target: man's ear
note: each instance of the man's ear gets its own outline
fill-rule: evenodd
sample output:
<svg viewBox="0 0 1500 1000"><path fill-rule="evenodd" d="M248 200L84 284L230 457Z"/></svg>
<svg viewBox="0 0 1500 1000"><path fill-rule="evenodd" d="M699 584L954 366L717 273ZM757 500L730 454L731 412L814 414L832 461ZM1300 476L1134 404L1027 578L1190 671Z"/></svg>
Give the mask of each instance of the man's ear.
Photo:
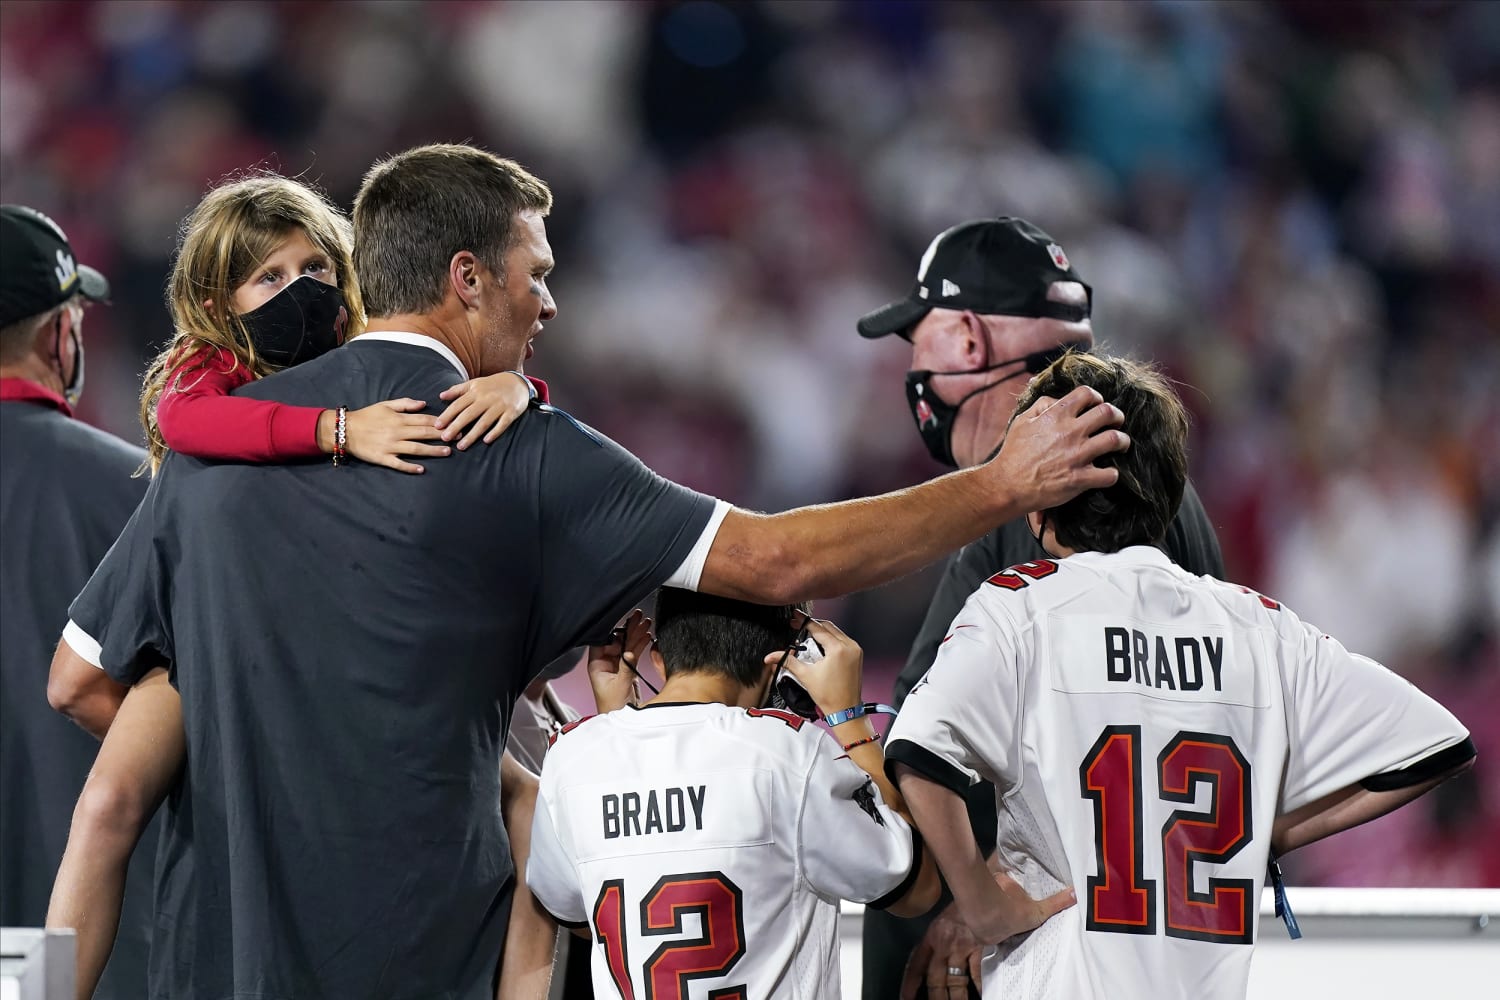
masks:
<svg viewBox="0 0 1500 1000"><path fill-rule="evenodd" d="M461 250L454 254L450 261L449 274L451 288L466 308L477 308L480 293L479 272L480 263L473 253L467 250Z"/></svg>
<svg viewBox="0 0 1500 1000"><path fill-rule="evenodd" d="M982 317L971 310L965 310L960 317L964 339L963 345L966 368L979 368L989 365L990 346L988 330Z"/></svg>

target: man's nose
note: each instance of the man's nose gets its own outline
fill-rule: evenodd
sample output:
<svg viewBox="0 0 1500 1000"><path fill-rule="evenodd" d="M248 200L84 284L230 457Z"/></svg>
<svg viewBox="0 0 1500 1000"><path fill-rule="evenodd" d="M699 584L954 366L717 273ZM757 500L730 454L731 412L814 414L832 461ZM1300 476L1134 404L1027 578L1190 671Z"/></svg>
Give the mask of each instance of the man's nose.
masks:
<svg viewBox="0 0 1500 1000"><path fill-rule="evenodd" d="M558 310L554 299L550 291L544 287L542 301L541 319L545 321L549 321L557 315Z"/></svg>

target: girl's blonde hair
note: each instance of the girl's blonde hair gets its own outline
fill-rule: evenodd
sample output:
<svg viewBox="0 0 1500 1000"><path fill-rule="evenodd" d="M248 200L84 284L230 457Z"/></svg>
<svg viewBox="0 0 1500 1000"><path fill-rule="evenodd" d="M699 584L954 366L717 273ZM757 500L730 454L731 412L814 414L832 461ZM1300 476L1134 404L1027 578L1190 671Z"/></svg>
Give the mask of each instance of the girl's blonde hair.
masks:
<svg viewBox="0 0 1500 1000"><path fill-rule="evenodd" d="M225 182L209 191L183 223L166 298L174 322L174 337L149 366L144 377L139 411L147 440L151 471L156 471L168 450L156 421L157 405L175 368L193 353L205 347L224 349L257 378L276 370L258 357L247 331L233 308L233 292L296 229L301 229L333 265L349 316L348 337L363 330L365 314L352 260L352 228L346 216L320 192L303 183L268 171Z"/></svg>

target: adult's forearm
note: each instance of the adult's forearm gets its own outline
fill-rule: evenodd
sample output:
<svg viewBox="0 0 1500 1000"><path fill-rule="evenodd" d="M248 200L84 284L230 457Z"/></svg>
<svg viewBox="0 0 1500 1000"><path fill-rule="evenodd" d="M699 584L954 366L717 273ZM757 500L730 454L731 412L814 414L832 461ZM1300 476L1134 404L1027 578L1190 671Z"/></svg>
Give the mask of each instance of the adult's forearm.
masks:
<svg viewBox="0 0 1500 1000"><path fill-rule="evenodd" d="M1061 504L1087 489L1108 487L1118 479L1117 469L1094 466L1097 458L1128 446L1129 437L1114 429L1124 417L1092 388L1080 387L1059 401L1042 400L1014 420L998 455L983 465L879 497L798 509L774 516L731 511L718 531L698 585L705 592L765 603L783 603L841 595L885 583L925 565L1014 518Z"/></svg>
<svg viewBox="0 0 1500 1000"><path fill-rule="evenodd" d="M832 597L877 586L921 568L1027 510L1007 489L989 486L994 477L977 468L956 473L910 488L871 498L801 508L770 516L733 511L726 517L705 566L700 590L765 603L787 603Z"/></svg>

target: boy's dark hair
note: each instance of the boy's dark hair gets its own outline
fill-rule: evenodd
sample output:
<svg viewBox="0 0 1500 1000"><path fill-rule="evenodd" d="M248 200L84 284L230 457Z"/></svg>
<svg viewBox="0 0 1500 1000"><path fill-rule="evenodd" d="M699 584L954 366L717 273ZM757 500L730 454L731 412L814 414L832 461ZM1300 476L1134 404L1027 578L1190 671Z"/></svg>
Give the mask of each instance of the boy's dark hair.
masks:
<svg viewBox="0 0 1500 1000"><path fill-rule="evenodd" d="M1121 475L1112 487L1086 491L1069 502L1046 511L1046 524L1053 529L1059 543L1071 549L1112 552L1137 544L1160 544L1181 502L1187 475L1186 444L1189 418L1167 379L1148 364L1121 358L1069 352L1035 377L1018 400L1016 413L1021 413L1043 395L1059 399L1078 386L1091 386L1124 413L1123 430L1132 438L1128 451L1112 453L1096 461L1099 466L1117 466Z"/></svg>
<svg viewBox="0 0 1500 1000"><path fill-rule="evenodd" d="M764 659L768 653L786 649L797 634L792 625L795 611L805 611L808 606L769 606L663 586L658 592L654 614L656 647L662 656L668 678L679 672L701 671L721 674L748 688L758 683L765 668Z"/></svg>

